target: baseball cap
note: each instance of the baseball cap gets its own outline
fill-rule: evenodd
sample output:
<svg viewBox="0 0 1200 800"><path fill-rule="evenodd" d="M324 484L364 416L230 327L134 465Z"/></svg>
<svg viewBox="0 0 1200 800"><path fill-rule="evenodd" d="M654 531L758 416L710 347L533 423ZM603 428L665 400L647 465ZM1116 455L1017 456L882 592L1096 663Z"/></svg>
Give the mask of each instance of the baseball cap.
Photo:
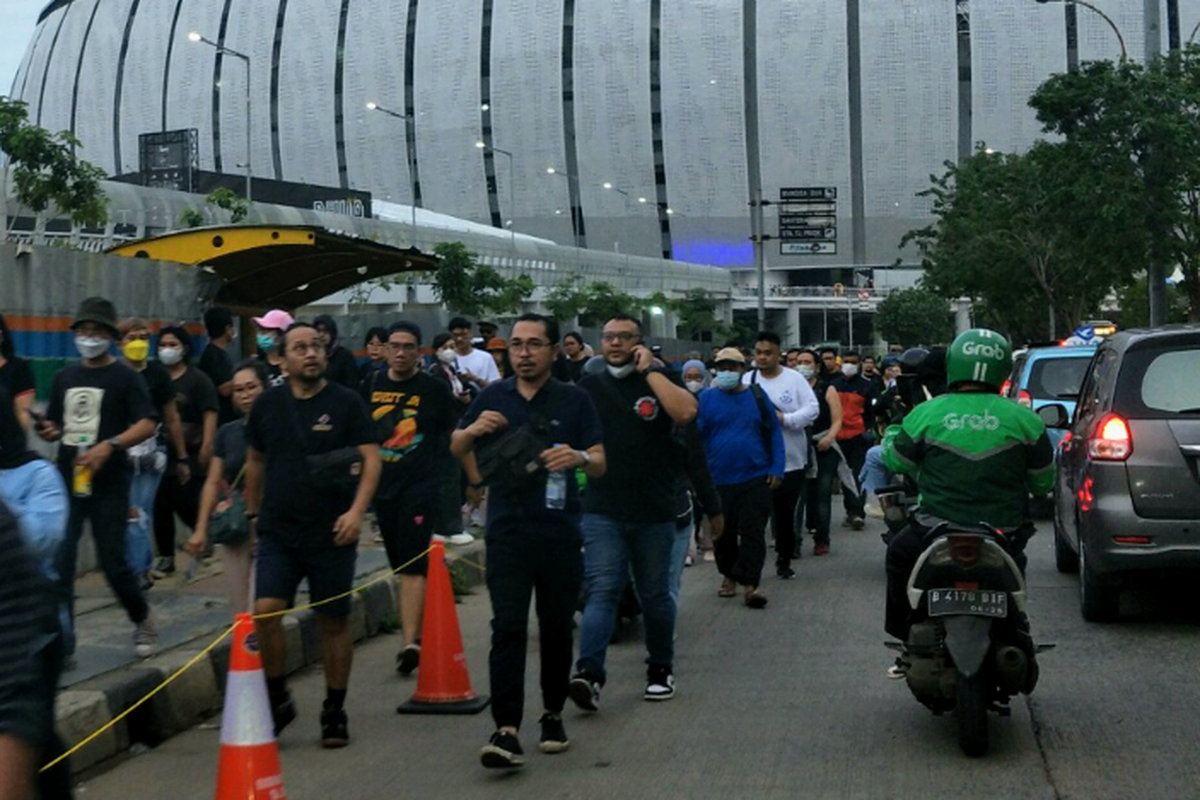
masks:
<svg viewBox="0 0 1200 800"><path fill-rule="evenodd" d="M745 358L741 351L733 347L727 347L718 351L714 359L714 363L731 362L745 365Z"/></svg>
<svg viewBox="0 0 1200 800"><path fill-rule="evenodd" d="M269 311L261 317L255 317L251 319L255 324L262 328L270 330L285 331L293 325L295 321L293 317L286 311L278 309L274 309Z"/></svg>

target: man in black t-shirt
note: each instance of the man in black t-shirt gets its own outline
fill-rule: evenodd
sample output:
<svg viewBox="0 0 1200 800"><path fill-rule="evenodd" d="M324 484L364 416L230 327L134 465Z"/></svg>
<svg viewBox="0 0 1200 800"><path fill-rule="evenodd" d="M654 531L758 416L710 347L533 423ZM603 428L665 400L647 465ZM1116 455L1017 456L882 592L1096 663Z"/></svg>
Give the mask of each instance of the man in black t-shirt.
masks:
<svg viewBox="0 0 1200 800"><path fill-rule="evenodd" d="M535 437L534 446L553 443L535 457L541 468L510 485L492 473L488 500L486 534L488 560L487 585L493 609L491 650L489 664L493 716L497 729L481 753L481 763L488 768L513 768L525 763L517 735L523 718L526 652L531 595L536 594L544 710L539 748L545 753L561 753L570 747L560 715L567 699L572 656L572 625L582 579L579 522L579 493L575 478L577 468L594 480L605 473L605 459L599 420L592 402L584 391L551 378L552 366L558 354L558 326L554 319L527 313L514 322L509 343L515 375L485 388L464 416L452 437L451 451L461 459L470 484L471 502L478 504L484 480L476 460L477 445L487 446L508 431L524 429Z"/></svg>
<svg viewBox="0 0 1200 800"><path fill-rule="evenodd" d="M326 376L328 380L354 390L359 388L361 380L356 360L353 354L339 343L339 333L337 324L332 316L323 314L316 317L313 323L326 349L327 363L327 371Z"/></svg>
<svg viewBox="0 0 1200 800"><path fill-rule="evenodd" d="M199 369L208 376L217 390L219 397L219 424L223 425L237 418L231 402L234 360L228 351L236 337L236 330L231 313L226 308L214 307L205 312L204 321L209 341L198 362Z"/></svg>
<svg viewBox="0 0 1200 800"><path fill-rule="evenodd" d="M645 618L648 671L644 700L667 700L674 696L673 651L675 611L670 592L670 568L676 516L675 495L683 466L682 448L673 440L673 426L690 424L697 412L697 399L643 345L640 322L629 315L617 315L605 324L601 340L607 372L585 377L579 385L591 395L602 422L609 469L603 477L589 484L582 523L587 599L582 619L580 653L570 691L572 700L583 710L598 711L599 690L606 680L605 655L615 624L618 607L631 568Z"/></svg>
<svg viewBox="0 0 1200 800"><path fill-rule="evenodd" d="M82 363L66 367L55 376L46 416L39 421L35 430L44 441L60 441L57 464L72 494L67 540L60 551L59 569L60 591L73 617L77 546L86 520L90 518L98 559L109 584L137 628L134 637L136 653L142 658L152 655L158 642L154 619L126 557L125 536L131 472L124 451L154 435L157 415L143 381L133 370L115 360L110 350L117 335L116 313L111 301L95 297L84 300L72 328ZM73 653L75 641L72 625L65 632L67 654Z"/></svg>
<svg viewBox="0 0 1200 800"><path fill-rule="evenodd" d="M353 641L348 623L351 601L342 595L351 589L355 573L356 548L363 519L381 475L379 450L365 407L357 393L325 380L326 350L313 326L299 322L286 331L281 342L289 384L269 390L255 402L247 423L246 500L248 518L256 523L258 538L255 611L260 615L281 612L291 605L300 582L307 578L320 629L327 691L321 718L322 747L343 747L350 741L344 705L353 653ZM257 622L276 735L296 717L296 711L285 683L286 647L281 617L275 616ZM340 473L319 482L312 474L322 460L337 463L320 471ZM359 473L356 485L348 478ZM354 455L362 461L351 465Z"/></svg>
<svg viewBox="0 0 1200 800"><path fill-rule="evenodd" d="M400 571L399 604L404 646L397 658L397 670L408 675L418 666L427 559L420 555L428 548L441 497L445 461L449 458L449 437L456 424L455 403L444 383L421 371L421 331L415 324L397 321L387 332L388 369L369 374L362 387L381 448L382 472L374 503L391 569Z"/></svg>

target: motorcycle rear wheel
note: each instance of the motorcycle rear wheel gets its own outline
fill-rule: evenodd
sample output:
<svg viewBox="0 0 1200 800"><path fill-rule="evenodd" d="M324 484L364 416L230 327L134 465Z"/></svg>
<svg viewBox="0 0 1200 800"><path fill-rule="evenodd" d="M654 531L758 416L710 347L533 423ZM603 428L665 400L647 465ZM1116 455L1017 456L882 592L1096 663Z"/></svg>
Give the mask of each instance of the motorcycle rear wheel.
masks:
<svg viewBox="0 0 1200 800"><path fill-rule="evenodd" d="M990 686L982 669L970 678L958 673L956 686L957 702L956 712L960 747L967 756L974 757L984 756L988 749L988 696Z"/></svg>

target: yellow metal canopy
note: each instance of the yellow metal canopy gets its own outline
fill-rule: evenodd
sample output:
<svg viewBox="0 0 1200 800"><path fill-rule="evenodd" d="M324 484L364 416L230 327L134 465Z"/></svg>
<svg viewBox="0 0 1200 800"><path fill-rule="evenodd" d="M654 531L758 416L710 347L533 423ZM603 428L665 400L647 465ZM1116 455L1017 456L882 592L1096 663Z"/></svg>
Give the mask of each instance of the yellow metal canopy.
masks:
<svg viewBox="0 0 1200 800"><path fill-rule="evenodd" d="M404 249L315 226L219 226L184 230L114 246L108 250L109 254L202 266L223 281L216 302L233 310L258 312L268 308L294 309L365 281L406 271L425 271L437 269L437 257L414 248Z"/></svg>

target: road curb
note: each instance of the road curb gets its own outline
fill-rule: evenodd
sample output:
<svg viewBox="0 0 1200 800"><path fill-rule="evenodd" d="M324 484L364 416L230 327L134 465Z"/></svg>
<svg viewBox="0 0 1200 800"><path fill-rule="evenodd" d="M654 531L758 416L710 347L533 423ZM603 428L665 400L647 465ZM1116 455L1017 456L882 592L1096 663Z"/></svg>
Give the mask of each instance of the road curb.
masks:
<svg viewBox="0 0 1200 800"><path fill-rule="evenodd" d="M221 711L229 659L228 638L209 651L168 686L71 757L71 768L76 774L99 766L137 745L153 747ZM82 682L58 694L56 702L56 729L69 750L139 701L205 649L222 630L217 629L139 663L132 664ZM365 578L374 582L352 597L351 628L356 644L395 629L398 622L397 579L381 569ZM285 616L283 622L287 646L287 671L290 675L321 660L316 618L312 609ZM464 558L482 566L486 550L481 540L446 553L449 566L460 573L457 586L468 591L484 583L484 571L459 560Z"/></svg>

